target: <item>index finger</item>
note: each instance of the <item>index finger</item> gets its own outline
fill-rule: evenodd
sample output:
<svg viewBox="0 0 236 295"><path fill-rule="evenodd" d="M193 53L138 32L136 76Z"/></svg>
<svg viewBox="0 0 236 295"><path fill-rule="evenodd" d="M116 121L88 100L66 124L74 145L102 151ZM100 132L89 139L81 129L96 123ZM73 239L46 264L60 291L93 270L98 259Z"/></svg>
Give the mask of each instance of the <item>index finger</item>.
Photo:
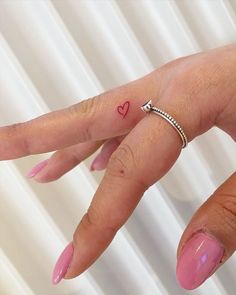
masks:
<svg viewBox="0 0 236 295"><path fill-rule="evenodd" d="M105 175L95 195L87 212L83 217L77 228L73 238L73 243L74 251L72 260L65 276L65 272L61 272L61 278L58 274L58 266L63 258L63 254L56 266L54 271L53 282L58 283L63 275L67 278L72 278L80 274L92 264L111 242L115 234L126 221L135 208L147 188L159 179L169 170L180 154L182 143L179 136L172 126L162 118L154 114L150 114L138 123L113 154L109 161ZM178 120L179 124L184 127L184 130L190 142L195 137L198 132L199 122L189 119L192 113L188 113L188 118L180 108L177 103L176 107L170 105L164 104L164 110ZM202 123L210 118L204 118L199 117Z"/></svg>
<svg viewBox="0 0 236 295"><path fill-rule="evenodd" d="M114 88L99 95L85 100L61 110L55 111L41 116L35 119L23 123L19 123L0 128L0 160L5 160L22 157L27 155L48 152L64 148L80 142L101 140L121 135L126 133L144 116L142 111L138 112L135 111L143 99L143 95L157 95L157 91L159 82L159 71L154 71L149 74L141 78L120 87Z"/></svg>

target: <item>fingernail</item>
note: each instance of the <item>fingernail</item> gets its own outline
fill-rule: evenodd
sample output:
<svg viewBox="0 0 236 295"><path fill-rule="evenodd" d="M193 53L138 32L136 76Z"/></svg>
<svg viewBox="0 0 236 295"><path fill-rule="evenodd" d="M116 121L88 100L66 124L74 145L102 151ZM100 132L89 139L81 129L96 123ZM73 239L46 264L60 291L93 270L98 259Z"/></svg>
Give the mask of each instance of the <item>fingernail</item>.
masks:
<svg viewBox="0 0 236 295"><path fill-rule="evenodd" d="M31 178L37 175L48 163L49 159L47 159L39 163L34 167L27 173L26 177Z"/></svg>
<svg viewBox="0 0 236 295"><path fill-rule="evenodd" d="M70 242L63 251L58 259L54 268L53 274L52 277L52 283L55 285L59 283L65 275L69 267L72 260L74 248L73 246L73 242Z"/></svg>
<svg viewBox="0 0 236 295"><path fill-rule="evenodd" d="M104 162L102 158L101 159L100 154L98 154L93 161L90 167L90 171L98 170L102 170L106 167L104 167Z"/></svg>
<svg viewBox="0 0 236 295"><path fill-rule="evenodd" d="M212 237L204 233L197 233L190 239L184 247L178 259L176 270L176 276L180 284L184 289L191 290L196 288L202 284L209 276L213 270L217 267L220 262L222 258L224 253L224 249L222 245L218 241Z"/></svg>

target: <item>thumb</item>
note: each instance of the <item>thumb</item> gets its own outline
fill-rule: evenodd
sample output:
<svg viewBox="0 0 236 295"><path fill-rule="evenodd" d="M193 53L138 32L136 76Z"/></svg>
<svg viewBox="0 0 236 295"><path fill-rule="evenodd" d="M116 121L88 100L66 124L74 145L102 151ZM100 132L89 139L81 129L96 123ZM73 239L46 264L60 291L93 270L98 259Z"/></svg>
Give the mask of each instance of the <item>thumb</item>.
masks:
<svg viewBox="0 0 236 295"><path fill-rule="evenodd" d="M233 254L236 249L236 171L211 195L211 196L197 211L192 218L189 224L183 234L177 252L177 262L176 275L179 282L182 287L189 290L195 289L199 286L208 278Z"/></svg>

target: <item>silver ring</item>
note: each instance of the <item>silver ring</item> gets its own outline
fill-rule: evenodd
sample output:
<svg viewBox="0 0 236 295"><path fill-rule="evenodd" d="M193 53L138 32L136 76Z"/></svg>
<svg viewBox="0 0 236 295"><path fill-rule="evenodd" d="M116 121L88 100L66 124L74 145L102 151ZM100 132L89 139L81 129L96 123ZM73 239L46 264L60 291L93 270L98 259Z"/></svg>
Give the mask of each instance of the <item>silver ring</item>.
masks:
<svg viewBox="0 0 236 295"><path fill-rule="evenodd" d="M184 148L186 147L188 143L188 139L180 125L178 124L174 118L167 113L160 109L153 106L152 104L152 100L149 100L149 101L142 105L141 110L147 113L152 112L162 117L166 120L173 126L180 136L182 140L183 144L182 143L182 148Z"/></svg>

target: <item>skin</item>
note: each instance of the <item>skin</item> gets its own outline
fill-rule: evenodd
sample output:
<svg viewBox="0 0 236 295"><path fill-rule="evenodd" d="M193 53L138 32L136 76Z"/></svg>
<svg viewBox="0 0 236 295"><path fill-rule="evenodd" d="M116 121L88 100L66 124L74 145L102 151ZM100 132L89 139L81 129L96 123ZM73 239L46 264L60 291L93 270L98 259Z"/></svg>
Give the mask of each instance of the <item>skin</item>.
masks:
<svg viewBox="0 0 236 295"><path fill-rule="evenodd" d="M137 205L146 189L157 181L168 172L178 158L181 152L182 142L179 136L172 126L162 118L154 114L146 114L139 108L151 98L153 105L164 110L176 119L186 133L189 143L195 138L215 126L228 133L236 141L236 82L236 43L225 46L176 59L151 72L147 75L129 83L105 92L62 110L49 113L30 121L0 128L0 160L7 160L50 151L56 151L49 161L48 165L33 179L39 182L46 182L55 180L77 165L104 144L100 157L100 162L102 169L106 168L105 174L95 194L88 210L80 222L73 236L74 254L72 262L65 276L66 279L74 278L86 270L103 252L111 242L116 233L129 217ZM183 246L196 229L203 227L223 243L225 250L222 264L232 255L236 248L236 172L226 182L222 184L198 210L184 232L177 251L178 257ZM227 220L228 226L224 226L222 219ZM159 152L153 153L153 149Z"/></svg>

